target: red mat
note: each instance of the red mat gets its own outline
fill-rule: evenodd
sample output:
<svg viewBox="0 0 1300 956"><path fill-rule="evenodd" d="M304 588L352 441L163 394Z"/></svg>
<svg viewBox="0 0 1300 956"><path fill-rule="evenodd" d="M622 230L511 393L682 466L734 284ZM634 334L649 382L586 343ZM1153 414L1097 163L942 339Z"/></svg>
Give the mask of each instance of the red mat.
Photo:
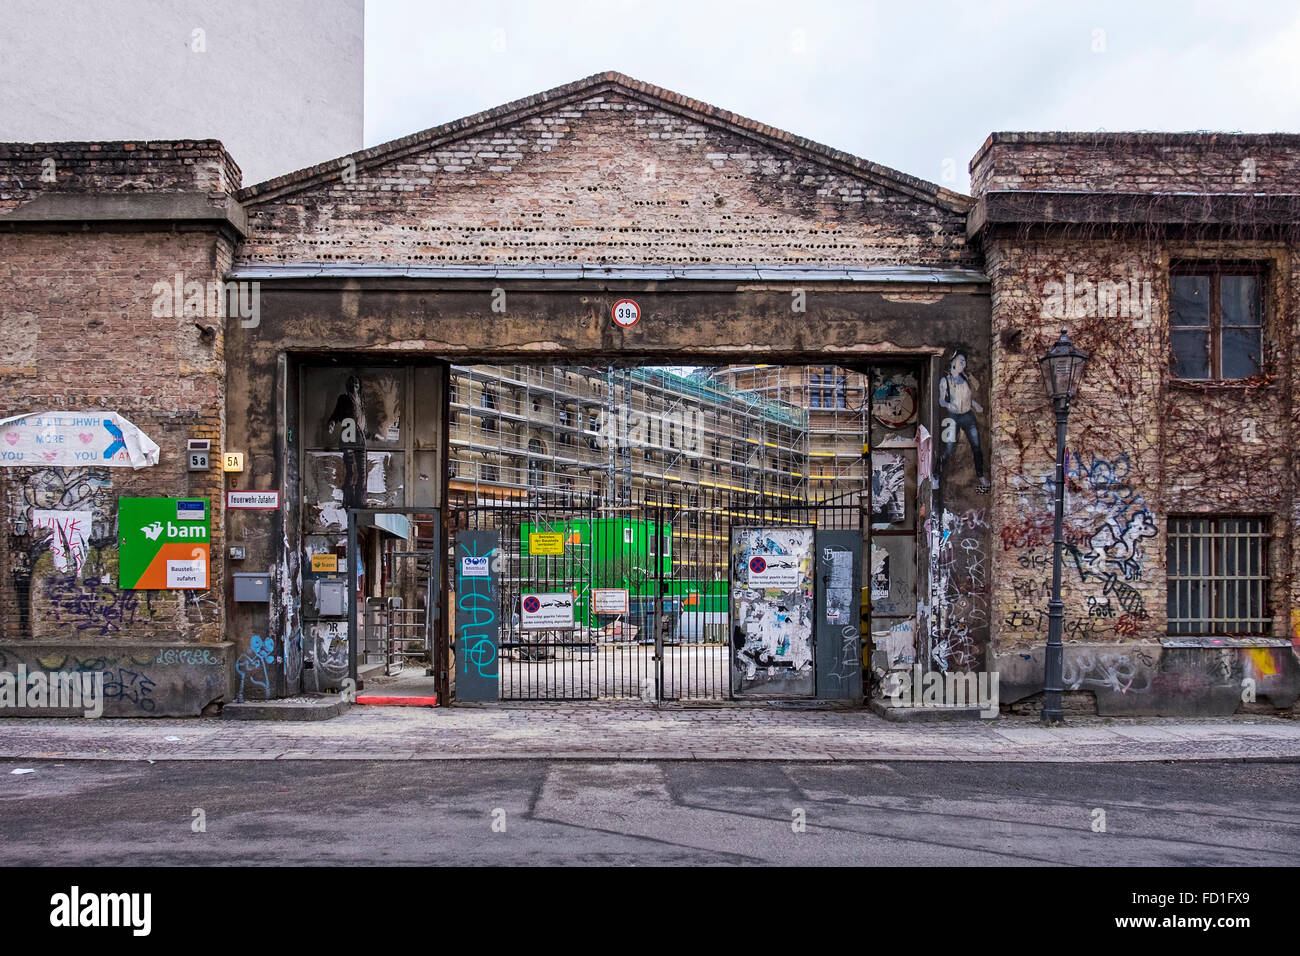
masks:
<svg viewBox="0 0 1300 956"><path fill-rule="evenodd" d="M434 707L438 705L438 696L408 696L398 697L371 695L357 695L356 704L388 706L413 706Z"/></svg>

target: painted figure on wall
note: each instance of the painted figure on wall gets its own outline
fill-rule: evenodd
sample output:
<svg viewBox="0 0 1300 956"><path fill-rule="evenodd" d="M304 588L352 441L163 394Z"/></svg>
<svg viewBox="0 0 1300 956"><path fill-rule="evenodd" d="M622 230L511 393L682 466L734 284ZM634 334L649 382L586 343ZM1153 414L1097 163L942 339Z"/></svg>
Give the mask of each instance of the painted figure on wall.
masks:
<svg viewBox="0 0 1300 956"><path fill-rule="evenodd" d="M345 508L365 508L367 484L367 458L366 451L367 425L361 378L353 374L347 380L345 392L339 396L333 411L327 422L327 433L331 436L338 432L338 445L342 455L344 467L343 502Z"/></svg>
<svg viewBox="0 0 1300 956"><path fill-rule="evenodd" d="M980 493L987 493L991 484L985 475L982 448L975 413L983 413L984 409L975 396L979 383L966 375L967 355L958 350L951 360L948 372L938 383L938 402L947 414L941 424L940 438L942 445L935 477L937 481L942 480L948 460L956 449L962 432L966 435L971 449L974 468Z"/></svg>

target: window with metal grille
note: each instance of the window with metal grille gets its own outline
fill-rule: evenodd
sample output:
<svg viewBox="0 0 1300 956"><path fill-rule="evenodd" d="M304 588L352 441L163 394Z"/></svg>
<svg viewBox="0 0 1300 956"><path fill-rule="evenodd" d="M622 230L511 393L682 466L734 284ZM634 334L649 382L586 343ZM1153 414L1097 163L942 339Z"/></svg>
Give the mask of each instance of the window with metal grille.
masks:
<svg viewBox="0 0 1300 956"><path fill-rule="evenodd" d="M1171 273L1170 329L1171 343L1171 371L1176 378L1199 380L1234 380L1258 376L1263 370L1264 269L1251 264L1206 263L1176 266Z"/></svg>
<svg viewBox="0 0 1300 956"><path fill-rule="evenodd" d="M1272 633L1272 622L1269 601L1268 543L1270 536L1270 520L1260 517L1227 517L1189 516L1169 518L1167 546L1167 601L1168 633L1172 635L1239 635Z"/></svg>

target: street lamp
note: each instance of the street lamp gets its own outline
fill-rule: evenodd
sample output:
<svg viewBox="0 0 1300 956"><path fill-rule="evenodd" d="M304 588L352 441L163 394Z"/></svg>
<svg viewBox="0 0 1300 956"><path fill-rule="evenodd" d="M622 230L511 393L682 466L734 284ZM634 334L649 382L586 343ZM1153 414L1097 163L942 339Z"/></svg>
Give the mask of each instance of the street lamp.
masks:
<svg viewBox="0 0 1300 956"><path fill-rule="evenodd" d="M1071 401L1076 395L1088 353L1073 347L1066 330L1062 328L1061 337L1039 361L1046 391L1054 406L1056 419L1057 442L1055 482L1052 595L1049 605L1049 628L1045 659L1043 723L1060 723L1063 719L1062 701L1063 687L1063 604L1061 599L1066 440L1066 428Z"/></svg>

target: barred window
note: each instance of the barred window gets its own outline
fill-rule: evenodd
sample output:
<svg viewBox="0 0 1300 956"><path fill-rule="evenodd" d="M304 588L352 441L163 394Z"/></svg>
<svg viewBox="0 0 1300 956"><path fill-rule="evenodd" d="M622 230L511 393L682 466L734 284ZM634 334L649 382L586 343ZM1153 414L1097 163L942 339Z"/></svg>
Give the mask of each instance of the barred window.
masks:
<svg viewBox="0 0 1300 956"><path fill-rule="evenodd" d="M1271 634L1272 616L1269 607L1268 545L1271 527L1268 518L1188 516L1169 519L1167 547L1168 591L1167 601L1168 633L1172 635L1232 635Z"/></svg>

